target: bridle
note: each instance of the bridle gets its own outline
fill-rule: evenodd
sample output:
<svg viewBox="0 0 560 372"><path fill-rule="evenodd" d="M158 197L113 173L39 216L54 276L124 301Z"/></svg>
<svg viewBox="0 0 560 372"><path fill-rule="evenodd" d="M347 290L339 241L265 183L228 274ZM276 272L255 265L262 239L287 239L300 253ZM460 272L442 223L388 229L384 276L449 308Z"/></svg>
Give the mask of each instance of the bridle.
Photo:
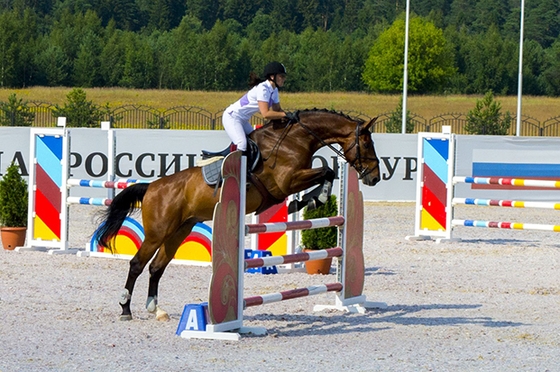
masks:
<svg viewBox="0 0 560 372"><path fill-rule="evenodd" d="M363 160L375 160L374 158L366 157L362 158L359 143L360 123L356 124L355 133L355 142L348 149L343 152L337 149L332 145L327 143L321 138L311 129L299 120L296 123L298 124L319 141L323 146L327 146L339 156L341 157L353 167L355 168L358 173L359 179L361 179L370 173L374 171L374 168L369 168L363 165ZM356 156L353 161L350 161L346 155L346 154L355 147L356 147Z"/></svg>

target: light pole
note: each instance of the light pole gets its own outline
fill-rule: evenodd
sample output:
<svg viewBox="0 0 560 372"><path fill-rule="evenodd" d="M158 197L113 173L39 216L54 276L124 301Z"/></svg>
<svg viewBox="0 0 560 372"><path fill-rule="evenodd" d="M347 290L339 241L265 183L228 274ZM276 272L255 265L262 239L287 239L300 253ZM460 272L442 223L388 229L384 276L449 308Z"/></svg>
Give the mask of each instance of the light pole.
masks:
<svg viewBox="0 0 560 372"><path fill-rule="evenodd" d="M407 111L407 95L408 73L407 69L408 61L408 49L409 27L409 12L410 0L406 0L405 33L404 61L403 84L403 91L402 114L402 133L404 134L406 133Z"/></svg>
<svg viewBox="0 0 560 372"><path fill-rule="evenodd" d="M519 54L518 80L518 93L517 106L516 129L516 136L520 136L521 122L522 100L522 77L523 55L523 39L524 31L523 33L524 25L524 0L521 0L520 31Z"/></svg>

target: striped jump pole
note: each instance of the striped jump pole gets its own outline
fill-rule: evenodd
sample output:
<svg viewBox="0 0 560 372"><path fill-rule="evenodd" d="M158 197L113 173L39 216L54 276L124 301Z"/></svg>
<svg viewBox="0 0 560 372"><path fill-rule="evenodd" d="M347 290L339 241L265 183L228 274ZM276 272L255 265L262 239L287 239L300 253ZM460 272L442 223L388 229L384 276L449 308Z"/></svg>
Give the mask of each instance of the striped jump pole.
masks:
<svg viewBox="0 0 560 372"><path fill-rule="evenodd" d="M339 247L309 252L305 252L281 256L272 256L259 258L247 259L245 261L245 269L280 265L284 264L309 261L322 259L332 257L339 257L343 255L343 249Z"/></svg>
<svg viewBox="0 0 560 372"><path fill-rule="evenodd" d="M524 179L511 178L491 177L453 177L453 184L460 183L480 184L493 185L514 186L523 187L529 187L552 188L560 188L560 181L554 180L546 180Z"/></svg>
<svg viewBox="0 0 560 372"><path fill-rule="evenodd" d="M67 179L67 187L87 187L94 188L117 189L124 189L133 185L137 183L148 183L151 181L139 180L110 181L93 180L81 179Z"/></svg>
<svg viewBox="0 0 560 372"><path fill-rule="evenodd" d="M453 205L461 204L462 205L492 206L502 207L521 208L529 208L552 209L560 210L560 203L552 202L519 201L511 200L490 199L468 198L453 198Z"/></svg>
<svg viewBox="0 0 560 372"><path fill-rule="evenodd" d="M238 340L243 333L266 334L266 328L243 327L243 310L248 307L328 292L336 292L335 305L316 305L313 310L334 309L345 311L364 312L366 307L386 307L386 304L368 302L363 294L365 266L362 249L363 243L363 199L359 187L357 173L347 165L343 169L340 184L339 211L341 216L302 221L254 224L245 225L245 169L246 159L237 151L227 156L222 165L223 182L220 199L215 208L213 221L212 270L205 328L201 330L184 329L179 333L183 338L204 338ZM289 290L244 298L244 272L246 268L252 268L313 260L327 257L337 257L337 282L333 283ZM325 227L338 225L340 246L315 252L250 259L244 260L245 234L262 234L301 229Z"/></svg>
<svg viewBox="0 0 560 372"><path fill-rule="evenodd" d="M470 220L459 220L454 219L451 223L455 226L477 227L486 228L506 229L517 230L535 230L556 232L560 232L560 226L556 225L534 224L514 222L496 222L492 221Z"/></svg>
<svg viewBox="0 0 560 372"><path fill-rule="evenodd" d="M78 197L67 197L67 203L70 204L90 205L99 206L107 206L111 205L112 199L104 198L100 198Z"/></svg>
<svg viewBox="0 0 560 372"><path fill-rule="evenodd" d="M340 226L344 224L344 217L340 216L335 216L333 217L328 217L297 221L273 223L251 224L246 225L246 234L270 233L308 229L314 229L335 226Z"/></svg>
<svg viewBox="0 0 560 372"><path fill-rule="evenodd" d="M80 179L67 179L67 188L76 187L88 187L93 188L116 189L124 189L138 183L149 183L152 181L142 180L107 181ZM68 204L75 204L101 206L109 206L113 199L109 198L81 197L70 196L66 198Z"/></svg>
<svg viewBox="0 0 560 372"><path fill-rule="evenodd" d="M343 289L343 285L340 283L330 283L330 284L311 286L310 287L294 289L265 295L249 297L244 299L245 307L249 307L282 301L297 298L320 294L332 291L339 292Z"/></svg>

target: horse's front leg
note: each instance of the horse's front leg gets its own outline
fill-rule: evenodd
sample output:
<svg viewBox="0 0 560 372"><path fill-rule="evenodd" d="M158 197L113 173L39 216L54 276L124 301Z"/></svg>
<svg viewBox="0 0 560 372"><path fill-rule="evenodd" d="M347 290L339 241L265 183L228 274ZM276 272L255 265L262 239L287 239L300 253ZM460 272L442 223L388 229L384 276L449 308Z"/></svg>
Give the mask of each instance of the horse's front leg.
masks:
<svg viewBox="0 0 560 372"><path fill-rule="evenodd" d="M298 170L292 173L291 177L287 177L285 180L287 194L290 195L307 189L316 185L321 185L328 181L332 183L336 175L334 171L328 167L322 167L320 168L314 168Z"/></svg>
<svg viewBox="0 0 560 372"><path fill-rule="evenodd" d="M315 185L320 185L303 196L301 201L297 200L292 201L288 208L288 213L293 213L300 210L307 205L309 209L314 209L326 203L331 195L332 188L332 184L336 175L333 170L327 167L322 168L307 170L309 172L297 172L293 179L292 186L298 186L297 182L310 184L302 189L307 189Z"/></svg>

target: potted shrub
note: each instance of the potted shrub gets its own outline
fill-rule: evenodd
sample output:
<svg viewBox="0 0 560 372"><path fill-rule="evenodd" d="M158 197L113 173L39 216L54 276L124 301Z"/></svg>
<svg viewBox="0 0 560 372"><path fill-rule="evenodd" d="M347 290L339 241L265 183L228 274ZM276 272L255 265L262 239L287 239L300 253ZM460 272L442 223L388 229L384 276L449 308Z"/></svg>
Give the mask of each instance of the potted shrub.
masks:
<svg viewBox="0 0 560 372"><path fill-rule="evenodd" d="M324 228L304 230L301 231L301 243L304 250L316 250L336 247L338 243L338 228L334 226ZM335 194L331 195L326 204L314 210L310 210L306 207L303 212L303 219L309 219L329 217L338 215L338 208ZM308 274L328 274L332 263L332 258L328 258L321 260L307 261L305 264Z"/></svg>
<svg viewBox="0 0 560 372"><path fill-rule="evenodd" d="M13 162L7 169L6 172L0 181L0 232L2 243L4 249L12 250L17 246L22 246L25 242L25 236L27 228L28 208L28 190L26 181L23 179L19 171L19 166Z"/></svg>

